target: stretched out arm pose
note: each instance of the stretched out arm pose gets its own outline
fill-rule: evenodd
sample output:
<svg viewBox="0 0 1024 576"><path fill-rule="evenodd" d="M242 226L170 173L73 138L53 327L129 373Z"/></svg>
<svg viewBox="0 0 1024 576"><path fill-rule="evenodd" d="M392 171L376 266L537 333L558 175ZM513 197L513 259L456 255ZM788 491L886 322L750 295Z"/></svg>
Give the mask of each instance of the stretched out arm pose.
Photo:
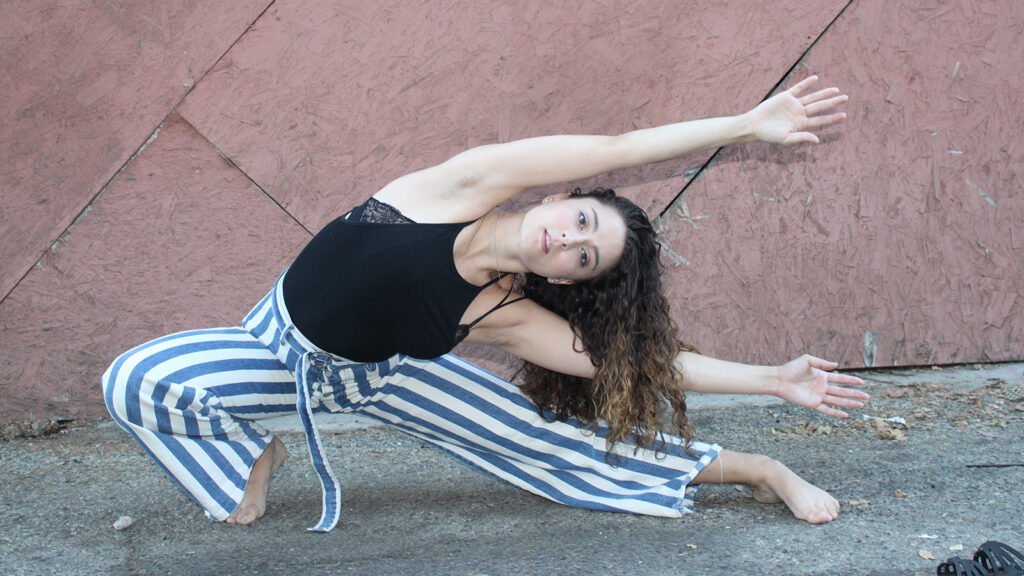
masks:
<svg viewBox="0 0 1024 576"><path fill-rule="evenodd" d="M612 442L630 435L642 444L654 442L665 397L673 401L675 433L690 438L682 395L672 387L711 393L768 394L839 418L847 415L841 408L859 408L868 395L844 386L863 384L858 378L830 373L838 364L805 355L780 367L754 367L708 358L687 349L674 350L676 335L658 288L659 264L646 219L626 202L615 202L629 237L623 249L623 232L611 209L603 220L601 196L572 203L549 197L551 220L532 212L505 215L490 211L494 206L529 187L579 179L617 169L661 161L728 144L755 141L788 144L819 142L812 130L841 121L846 115L833 110L848 98L835 88L809 92L817 77L810 77L740 116L691 121L612 136L552 136L472 149L437 167L401 179L382 190L378 197L424 218L455 219L485 216L480 227L492 226L492 244L480 252L481 279L501 271L531 274L524 291L540 303L524 302L486 317L468 339L501 348L527 361L525 392L536 402L562 415L609 420ZM836 519L840 504L831 496L801 479L779 463L762 456L726 453L698 475L696 481L750 484L758 501L785 501L797 516L815 524ZM467 311L467 318L474 318L500 297L501 289L495 288ZM551 243L562 260L555 269L530 250ZM645 334L629 342L608 342L609 324L620 322L612 334ZM654 363L674 356L674 365ZM595 227L593 223L605 221L616 226ZM651 366L634 366L643 360ZM437 190L437 197L423 190Z"/></svg>
<svg viewBox="0 0 1024 576"><path fill-rule="evenodd" d="M559 502L600 509L675 516L692 507L687 485L724 482L749 485L757 501L786 503L796 516L814 524L837 518L838 501L767 456L728 452L696 440L686 417L684 390L739 394L769 394L832 416L845 417L843 409L860 407L868 395L847 387L863 383L857 378L834 373L837 364L805 355L778 367L747 366L706 357L681 344L660 286L659 245L648 218L637 206L607 190L552 196L523 213L501 213L494 208L527 188L582 179L617 169L658 162L733 143L762 141L787 145L818 141L813 131L841 121L846 115L834 109L848 99L835 88L812 91L816 78L810 77L741 115L673 124L611 136L548 136L473 148L438 165L394 179L367 202L319 233L242 327L270 349L296 379L300 412L310 363L324 376L321 404L360 410L443 447L503 479ZM280 440L258 430L242 448L254 455L252 464L235 466L237 490L220 499L188 484L209 470L178 472L147 443L144 418L136 425L114 398L134 384L119 384L118 366L146 363L134 357L121 357L104 378L108 404L117 422L129 429L215 519L246 525L265 513L268 480L286 457ZM444 353L461 340L491 345L522 358L524 366L518 386L489 380ZM333 374L352 373L348 363L358 364L378 395L366 396L367 387L335 383ZM598 430L610 453L597 457L581 447L581 433ZM325 488L325 519L329 516L332 475L317 468ZM266 323L279 323L277 341L265 342ZM306 427L315 466L319 439ZM524 395L545 413L541 416L516 399ZM661 481L652 479L653 469L672 468ZM342 260L350 272L339 275L330 268ZM216 439L196 436L206 452ZM444 262L431 260L435 245ZM617 457L619 466L606 466L603 461ZM673 460L659 460L654 454L672 454ZM632 487L645 482L652 486L636 492ZM395 270L378 270L383 259ZM580 466L586 474L568 478Z"/></svg>

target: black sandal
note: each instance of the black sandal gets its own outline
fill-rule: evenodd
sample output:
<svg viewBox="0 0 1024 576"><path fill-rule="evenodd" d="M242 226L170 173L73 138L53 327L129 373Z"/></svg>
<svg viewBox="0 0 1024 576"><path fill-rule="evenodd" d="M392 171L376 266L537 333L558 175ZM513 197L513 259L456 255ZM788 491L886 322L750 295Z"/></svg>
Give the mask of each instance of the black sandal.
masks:
<svg viewBox="0 0 1024 576"><path fill-rule="evenodd" d="M1024 556L1020 552L1006 544L996 541L989 541L982 544L974 555L974 562L981 565L987 574L995 576L1024 576Z"/></svg>
<svg viewBox="0 0 1024 576"><path fill-rule="evenodd" d="M981 564L973 560L966 560L959 557L951 557L944 562L939 564L936 569L937 576L989 576L993 573L986 571Z"/></svg>

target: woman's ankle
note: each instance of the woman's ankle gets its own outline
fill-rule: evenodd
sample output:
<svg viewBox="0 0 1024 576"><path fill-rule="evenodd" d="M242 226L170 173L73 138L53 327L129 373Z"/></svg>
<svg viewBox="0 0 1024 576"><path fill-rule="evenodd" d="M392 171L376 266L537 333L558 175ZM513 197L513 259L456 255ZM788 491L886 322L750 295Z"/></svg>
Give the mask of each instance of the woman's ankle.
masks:
<svg viewBox="0 0 1024 576"><path fill-rule="evenodd" d="M777 481L788 469L779 461L765 455L750 455L749 478L748 486L758 486L771 485L773 481Z"/></svg>

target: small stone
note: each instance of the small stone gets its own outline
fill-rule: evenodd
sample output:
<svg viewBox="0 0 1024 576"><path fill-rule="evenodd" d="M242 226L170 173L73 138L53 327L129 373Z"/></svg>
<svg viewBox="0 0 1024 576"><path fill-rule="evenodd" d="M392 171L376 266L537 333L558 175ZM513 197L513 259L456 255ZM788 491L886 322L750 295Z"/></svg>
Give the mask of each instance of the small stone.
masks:
<svg viewBox="0 0 1024 576"><path fill-rule="evenodd" d="M889 429L878 432L878 437L885 440L904 441L906 440L906 435L902 430L896 429Z"/></svg>
<svg viewBox="0 0 1024 576"><path fill-rule="evenodd" d="M113 523L113 528L116 530L121 531L126 529L133 525L133 519L129 516L121 516L117 521Z"/></svg>

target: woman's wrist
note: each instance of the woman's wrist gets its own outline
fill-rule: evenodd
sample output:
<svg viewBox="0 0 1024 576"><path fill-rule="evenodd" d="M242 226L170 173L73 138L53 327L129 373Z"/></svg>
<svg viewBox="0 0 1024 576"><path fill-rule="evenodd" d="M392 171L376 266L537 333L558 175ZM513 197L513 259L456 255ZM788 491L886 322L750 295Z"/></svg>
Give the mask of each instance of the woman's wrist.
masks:
<svg viewBox="0 0 1024 576"><path fill-rule="evenodd" d="M759 140L755 132L750 112L749 111L736 117L737 123L737 129L738 135L735 141L737 143L755 142Z"/></svg>
<svg viewBox="0 0 1024 576"><path fill-rule="evenodd" d="M764 368L766 368L764 384L766 395L778 396L779 392L782 370L782 366L769 366Z"/></svg>

